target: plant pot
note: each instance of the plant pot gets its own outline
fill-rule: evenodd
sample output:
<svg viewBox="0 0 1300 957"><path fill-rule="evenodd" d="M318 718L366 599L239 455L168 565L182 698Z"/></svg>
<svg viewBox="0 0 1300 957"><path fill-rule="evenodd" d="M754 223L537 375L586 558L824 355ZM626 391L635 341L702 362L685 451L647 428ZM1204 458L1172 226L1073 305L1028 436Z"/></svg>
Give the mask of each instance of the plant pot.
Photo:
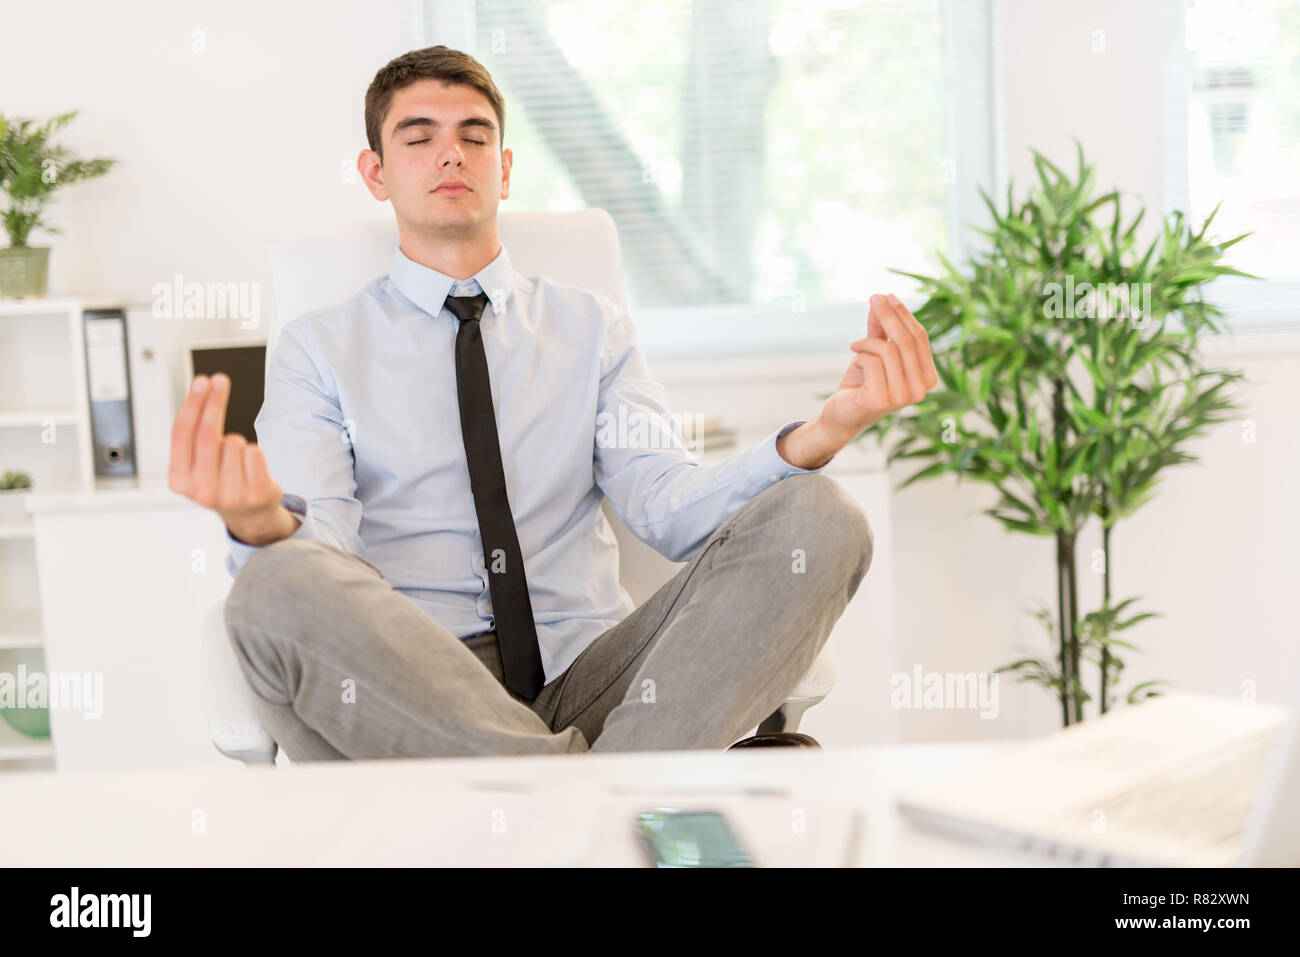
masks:
<svg viewBox="0 0 1300 957"><path fill-rule="evenodd" d="M0 250L0 298L37 298L46 296L50 247L11 246Z"/></svg>
<svg viewBox="0 0 1300 957"><path fill-rule="evenodd" d="M17 524L23 524L30 521L30 515L26 512L25 505L28 496L31 492L30 488L0 490L0 525Z"/></svg>

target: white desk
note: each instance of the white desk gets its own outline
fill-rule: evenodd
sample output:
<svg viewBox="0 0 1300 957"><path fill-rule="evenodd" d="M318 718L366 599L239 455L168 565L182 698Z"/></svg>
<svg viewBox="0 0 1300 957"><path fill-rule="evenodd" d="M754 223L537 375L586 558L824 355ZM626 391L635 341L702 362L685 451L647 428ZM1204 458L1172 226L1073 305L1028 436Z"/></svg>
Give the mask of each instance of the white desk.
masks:
<svg viewBox="0 0 1300 957"><path fill-rule="evenodd" d="M33 772L12 776L0 791L0 818L8 822L3 852L7 866L640 866L644 864L631 830L633 812L660 805L721 809L765 865L1011 866L1050 863L1042 859L943 841L902 824L891 806L895 791L957 774L1008 745L934 744L824 751L791 748L725 752L708 751L316 763L284 768L115 772ZM783 796L689 795L684 790L784 789ZM855 839L846 824L861 811Z"/></svg>

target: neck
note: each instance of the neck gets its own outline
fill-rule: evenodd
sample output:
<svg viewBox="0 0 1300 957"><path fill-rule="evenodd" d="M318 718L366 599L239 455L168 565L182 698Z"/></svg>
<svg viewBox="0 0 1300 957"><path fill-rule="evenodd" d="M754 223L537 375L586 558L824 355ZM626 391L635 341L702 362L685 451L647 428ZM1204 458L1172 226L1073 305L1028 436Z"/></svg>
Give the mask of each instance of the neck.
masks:
<svg viewBox="0 0 1300 957"><path fill-rule="evenodd" d="M496 258L500 254L501 246L496 225L479 236L448 236L444 234L424 234L399 225L400 247L403 254L412 261L458 280L471 278Z"/></svg>

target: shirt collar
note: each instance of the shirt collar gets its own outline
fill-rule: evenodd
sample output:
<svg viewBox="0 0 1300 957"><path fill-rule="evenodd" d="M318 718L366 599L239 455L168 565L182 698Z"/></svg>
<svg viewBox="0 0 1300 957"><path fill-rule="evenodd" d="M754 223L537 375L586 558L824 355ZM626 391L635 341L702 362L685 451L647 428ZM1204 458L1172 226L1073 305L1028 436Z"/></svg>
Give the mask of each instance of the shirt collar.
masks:
<svg viewBox="0 0 1300 957"><path fill-rule="evenodd" d="M481 291L487 294L495 315L502 316L516 283L517 275L513 269L504 242L496 257L469 279L457 280L434 269L414 262L404 254L399 244L395 247L389 278L400 292L432 317L439 314L448 295L474 295Z"/></svg>

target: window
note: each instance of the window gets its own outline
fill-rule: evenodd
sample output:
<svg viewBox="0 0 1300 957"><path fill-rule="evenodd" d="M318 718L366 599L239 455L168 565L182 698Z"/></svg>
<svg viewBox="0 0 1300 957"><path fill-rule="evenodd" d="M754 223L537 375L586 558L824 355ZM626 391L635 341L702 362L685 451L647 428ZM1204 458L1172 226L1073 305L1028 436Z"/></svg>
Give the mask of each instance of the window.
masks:
<svg viewBox="0 0 1300 957"><path fill-rule="evenodd" d="M1264 283L1227 277L1216 282L1213 293L1229 313L1229 326L1293 324L1300 290L1300 0L1185 0L1185 54L1176 60L1185 99L1185 145L1182 156L1171 155L1172 180L1184 195L1171 194L1170 203L1188 210L1197 224L1223 201L1210 232L1225 238L1250 231L1251 235L1231 250L1230 265L1266 278Z"/></svg>
<svg viewBox="0 0 1300 957"><path fill-rule="evenodd" d="M862 334L867 296L885 288L907 296L915 284L889 269L938 270L935 249L957 256L982 208L973 184L993 182L991 6L988 0L572 0L479 0L432 8L436 41L461 46L486 65L507 99L506 143L515 153L510 209L564 209L598 205L613 215L621 237L628 294L647 353L698 352L723 342L757 351L836 347Z"/></svg>

